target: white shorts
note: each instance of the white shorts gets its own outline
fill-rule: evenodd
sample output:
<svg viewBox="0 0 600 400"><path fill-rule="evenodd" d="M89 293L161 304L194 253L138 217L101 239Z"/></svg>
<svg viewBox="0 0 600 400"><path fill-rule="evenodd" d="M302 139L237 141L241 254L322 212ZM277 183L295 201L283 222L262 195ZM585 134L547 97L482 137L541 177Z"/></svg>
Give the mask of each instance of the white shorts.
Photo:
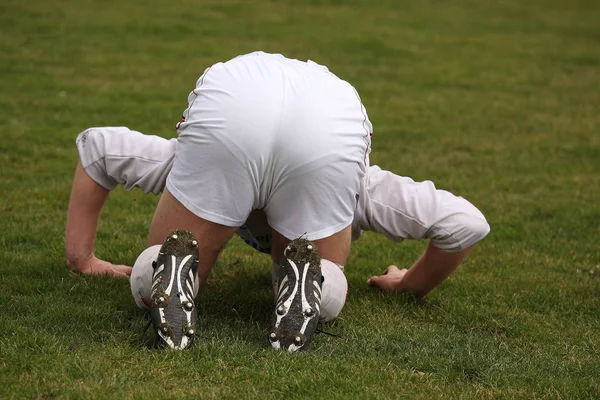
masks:
<svg viewBox="0 0 600 400"><path fill-rule="evenodd" d="M186 208L199 217L228 226L242 226L253 209L264 209L271 227L289 239L305 235L310 241L328 237L350 225L357 205L359 188L367 167L372 127L358 95L353 87L318 64L288 59L282 56L257 52L214 65L206 70L188 99L189 104L178 127L179 136L173 168L167 179L167 188Z"/></svg>

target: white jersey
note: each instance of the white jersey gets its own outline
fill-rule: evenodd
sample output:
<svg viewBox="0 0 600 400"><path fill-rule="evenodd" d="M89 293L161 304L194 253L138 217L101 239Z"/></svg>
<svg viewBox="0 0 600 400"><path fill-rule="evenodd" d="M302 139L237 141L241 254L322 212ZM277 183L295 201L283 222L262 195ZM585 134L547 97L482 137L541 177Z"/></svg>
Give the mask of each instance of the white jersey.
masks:
<svg viewBox="0 0 600 400"><path fill-rule="evenodd" d="M467 200L446 191L437 189L431 181L417 182L407 177L399 176L375 166L369 166L358 194L359 198L352 225L352 240L358 239L363 231L372 231L380 233L397 242L407 239L430 239L436 247L449 252L461 251L477 242L487 235L490 228L483 214ZM109 190L122 183L127 191L137 186L145 193L160 193L164 188L167 177L172 167L177 140L148 135L122 127L102 127L88 129L78 135L76 142L82 166L90 177L100 185ZM263 210L254 210L244 225L239 228L238 235L247 243L261 252L271 253L271 230Z"/></svg>

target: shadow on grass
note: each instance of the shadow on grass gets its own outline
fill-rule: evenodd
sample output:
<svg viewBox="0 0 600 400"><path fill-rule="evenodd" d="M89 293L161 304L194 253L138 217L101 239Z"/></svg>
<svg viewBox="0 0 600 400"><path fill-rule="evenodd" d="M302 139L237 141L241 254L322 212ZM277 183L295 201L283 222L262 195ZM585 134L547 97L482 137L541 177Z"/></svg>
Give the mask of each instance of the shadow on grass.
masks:
<svg viewBox="0 0 600 400"><path fill-rule="evenodd" d="M196 299L199 323L197 340L210 340L241 341L253 346L266 346L269 321L273 308L273 299L270 270L256 269L235 261L226 265L219 265L213 272L206 286ZM107 342L110 336L122 336L133 347L157 348L152 327L145 330L148 321L146 312L136 307L129 293L129 285L117 280L105 277L90 277L70 273L69 297L78 306L70 312L70 316L78 315L75 323L82 336L81 341ZM439 308L439 299L430 300L402 294L387 294L365 285L358 286L351 283L353 288L350 292L342 317L335 325L327 324L320 328L335 334L350 335L357 318L366 312L382 316L393 314L401 314L416 321L420 320L433 309ZM91 303L89 297L95 298Z"/></svg>
<svg viewBox="0 0 600 400"><path fill-rule="evenodd" d="M199 329L196 340L211 340L215 338L238 340L242 340L254 345L267 345L266 336L270 317L273 310L273 299L269 272L259 273L248 271L242 268L234 270L230 268L225 271L216 271L196 299ZM132 319L132 329L139 330L139 334L129 342L131 346L152 349L158 348L154 338L155 334L151 326L142 333L142 324L146 326L146 312L129 306L128 310Z"/></svg>

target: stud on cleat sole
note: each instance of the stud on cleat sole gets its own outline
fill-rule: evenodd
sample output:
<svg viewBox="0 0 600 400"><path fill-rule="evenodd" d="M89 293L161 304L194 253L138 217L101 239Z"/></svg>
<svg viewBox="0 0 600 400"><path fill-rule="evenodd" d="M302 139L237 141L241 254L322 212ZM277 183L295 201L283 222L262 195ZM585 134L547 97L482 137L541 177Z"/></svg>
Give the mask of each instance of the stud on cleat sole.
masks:
<svg viewBox="0 0 600 400"><path fill-rule="evenodd" d="M183 308L187 311L192 311L194 307L194 304L191 302L187 302L183 304Z"/></svg>
<svg viewBox="0 0 600 400"><path fill-rule="evenodd" d="M165 294L158 293L154 293L151 299L152 303L152 306L158 308L164 308L168 306L169 302L169 297Z"/></svg>

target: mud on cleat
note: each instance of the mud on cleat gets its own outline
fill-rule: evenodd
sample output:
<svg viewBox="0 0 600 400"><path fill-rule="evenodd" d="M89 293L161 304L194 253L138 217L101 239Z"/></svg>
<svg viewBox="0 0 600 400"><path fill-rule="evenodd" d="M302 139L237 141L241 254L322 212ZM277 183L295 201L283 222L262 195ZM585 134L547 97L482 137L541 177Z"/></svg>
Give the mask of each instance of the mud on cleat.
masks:
<svg viewBox="0 0 600 400"><path fill-rule="evenodd" d="M285 251L278 273L278 281L275 310L272 314L268 339L273 348L286 350L292 352L308 349L319 320L320 312L322 278L321 271L321 258L315 243L300 237L291 241Z"/></svg>
<svg viewBox="0 0 600 400"><path fill-rule="evenodd" d="M194 302L194 285L197 278L198 258L198 242L190 232L182 230L178 230L171 233L165 240L161 248L156 261L153 265L154 270L151 290L150 313L157 340L160 346L176 349L183 349L190 346L194 339L197 314Z"/></svg>

